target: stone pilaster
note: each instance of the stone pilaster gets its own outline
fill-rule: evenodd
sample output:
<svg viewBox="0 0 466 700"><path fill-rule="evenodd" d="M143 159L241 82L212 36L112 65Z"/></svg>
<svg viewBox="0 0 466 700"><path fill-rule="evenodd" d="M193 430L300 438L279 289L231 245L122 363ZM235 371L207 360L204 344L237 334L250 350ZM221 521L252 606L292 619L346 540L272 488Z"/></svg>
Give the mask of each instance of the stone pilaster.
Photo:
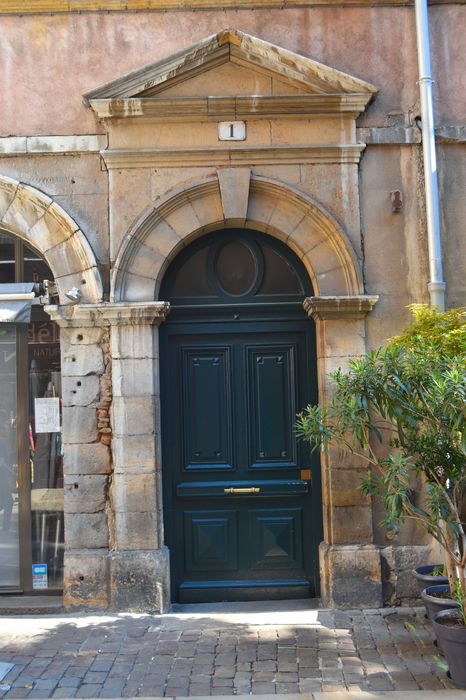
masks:
<svg viewBox="0 0 466 700"><path fill-rule="evenodd" d="M360 484L366 467L362 459L330 448L321 458L324 541L320 546L321 594L325 605L343 607L376 606L382 604L381 566L379 548L373 544L372 508L370 500L361 493ZM319 402L324 404L331 398L332 386L327 373L339 367L345 368L351 358L362 355L366 351L365 317L379 297L359 295L334 297L311 297L305 300L304 306L309 315L316 320Z"/></svg>
<svg viewBox="0 0 466 700"><path fill-rule="evenodd" d="M155 326L165 317L170 305L159 302L129 304L87 304L46 308L50 315L61 327L65 509L65 558L64 603L67 608L109 608L119 610L164 610L168 604L168 555L162 544L159 495L160 467L158 416L159 392L154 360L158 356Z"/></svg>
<svg viewBox="0 0 466 700"><path fill-rule="evenodd" d="M114 521L114 538L112 543L110 592L112 608L120 610L164 611L170 606L168 549L163 546L160 434L160 396L158 366L158 332L156 328L168 312L170 306L161 302L148 304L128 303L113 305L121 310L110 321L113 396L112 413L113 441L113 476L111 498Z"/></svg>

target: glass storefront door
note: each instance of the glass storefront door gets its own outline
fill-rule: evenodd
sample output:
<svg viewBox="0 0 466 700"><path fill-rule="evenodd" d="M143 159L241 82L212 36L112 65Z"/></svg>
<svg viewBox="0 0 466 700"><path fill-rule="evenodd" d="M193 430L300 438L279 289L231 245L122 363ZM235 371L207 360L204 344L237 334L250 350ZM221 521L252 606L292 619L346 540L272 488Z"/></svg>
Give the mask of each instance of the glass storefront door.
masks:
<svg viewBox="0 0 466 700"><path fill-rule="evenodd" d="M2 396L0 404L0 511L1 524L0 533L0 587L14 589L20 587L20 552L18 498L18 462L17 439L17 337L15 325L11 324L0 324L0 384Z"/></svg>
<svg viewBox="0 0 466 700"><path fill-rule="evenodd" d="M61 588L63 579L63 459L61 431L54 429L61 425L60 409L61 401L60 351L59 346L58 327L47 318L44 313L42 319L37 311L28 329L29 423L28 427L30 460L32 563L34 574L32 584L35 589L46 585L48 589ZM58 425L53 426L54 417Z"/></svg>
<svg viewBox="0 0 466 700"><path fill-rule="evenodd" d="M32 305L31 323L0 323L0 592L55 592L63 587L63 467L61 433L61 384L59 338L58 328L45 313L40 305ZM52 279L51 271L41 258L20 240L0 231L0 283L35 282Z"/></svg>

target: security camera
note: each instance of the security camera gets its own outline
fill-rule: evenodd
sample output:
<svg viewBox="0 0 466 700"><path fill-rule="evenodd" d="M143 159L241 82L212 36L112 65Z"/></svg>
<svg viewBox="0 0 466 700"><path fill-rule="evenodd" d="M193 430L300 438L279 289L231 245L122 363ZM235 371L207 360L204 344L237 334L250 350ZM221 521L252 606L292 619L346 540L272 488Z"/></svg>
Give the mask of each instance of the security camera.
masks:
<svg viewBox="0 0 466 700"><path fill-rule="evenodd" d="M80 303L79 302L82 297L82 293L77 287L73 287L65 293L65 296L74 304Z"/></svg>

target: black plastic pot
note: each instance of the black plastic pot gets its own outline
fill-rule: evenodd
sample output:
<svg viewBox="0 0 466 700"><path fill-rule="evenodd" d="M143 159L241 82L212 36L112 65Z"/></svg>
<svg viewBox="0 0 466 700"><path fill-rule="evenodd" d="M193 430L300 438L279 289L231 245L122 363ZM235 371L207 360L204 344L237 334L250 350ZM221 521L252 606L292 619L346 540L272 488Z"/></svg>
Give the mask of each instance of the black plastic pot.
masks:
<svg viewBox="0 0 466 700"><path fill-rule="evenodd" d="M432 621L433 617L439 612L458 607L457 602L451 599L449 585L442 584L442 585L429 586L420 593L426 609L426 617ZM444 654L441 640L437 638L436 646L440 653ZM445 597L438 597L438 595L433 596L432 593L440 594L444 594Z"/></svg>
<svg viewBox="0 0 466 700"><path fill-rule="evenodd" d="M427 587L421 592L421 596L427 611L427 616L431 621L434 615L440 611L458 607L456 601L452 600L450 596L449 584L443 584L441 585L436 585ZM438 597L438 594L444 594L444 597ZM435 593L436 595L431 595Z"/></svg>
<svg viewBox="0 0 466 700"><path fill-rule="evenodd" d="M452 627L442 624L442 620L454 618L460 618L457 609L453 608L436 613L432 620L434 629L438 642L440 643L448 664L449 670L447 675L453 682L461 687L466 688L466 625Z"/></svg>
<svg viewBox="0 0 466 700"><path fill-rule="evenodd" d="M430 564L428 565L420 566L413 570L413 574L418 582L420 593L424 589L430 586L435 585L448 584L448 576L432 576L432 572L435 568L439 568L443 566L442 564Z"/></svg>

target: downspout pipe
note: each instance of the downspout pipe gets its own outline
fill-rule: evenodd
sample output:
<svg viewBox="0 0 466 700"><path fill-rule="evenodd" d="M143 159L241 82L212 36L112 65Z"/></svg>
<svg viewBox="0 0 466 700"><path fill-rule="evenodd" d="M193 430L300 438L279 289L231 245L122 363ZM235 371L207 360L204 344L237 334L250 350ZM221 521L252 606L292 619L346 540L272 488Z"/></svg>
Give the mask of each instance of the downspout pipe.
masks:
<svg viewBox="0 0 466 700"><path fill-rule="evenodd" d="M424 165L425 192L430 279L428 286L431 306L441 310L445 310L445 291L446 285L443 277L438 182L434 127L432 88L433 81L431 67L428 17L427 0L415 0L415 7L419 76L421 107L423 159Z"/></svg>

